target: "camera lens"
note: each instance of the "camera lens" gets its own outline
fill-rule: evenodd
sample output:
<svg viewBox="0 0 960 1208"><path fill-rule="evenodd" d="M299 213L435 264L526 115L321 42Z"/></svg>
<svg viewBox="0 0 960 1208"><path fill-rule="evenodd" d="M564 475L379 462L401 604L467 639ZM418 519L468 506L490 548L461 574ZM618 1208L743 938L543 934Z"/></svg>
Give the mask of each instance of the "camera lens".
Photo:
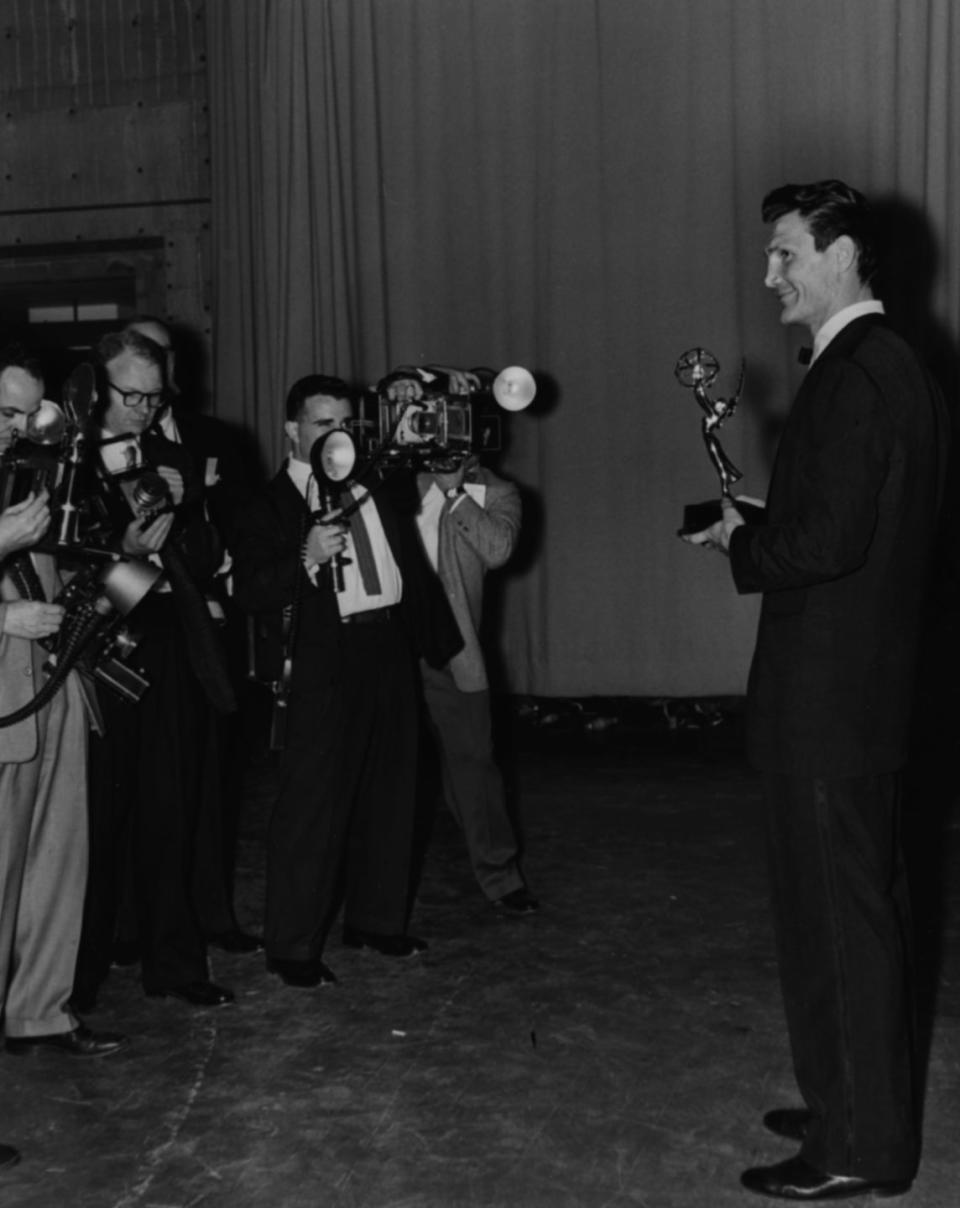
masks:
<svg viewBox="0 0 960 1208"><path fill-rule="evenodd" d="M141 475L132 487L130 495L131 502L137 509L145 511L161 506L167 502L169 498L167 483L161 475L148 471Z"/></svg>

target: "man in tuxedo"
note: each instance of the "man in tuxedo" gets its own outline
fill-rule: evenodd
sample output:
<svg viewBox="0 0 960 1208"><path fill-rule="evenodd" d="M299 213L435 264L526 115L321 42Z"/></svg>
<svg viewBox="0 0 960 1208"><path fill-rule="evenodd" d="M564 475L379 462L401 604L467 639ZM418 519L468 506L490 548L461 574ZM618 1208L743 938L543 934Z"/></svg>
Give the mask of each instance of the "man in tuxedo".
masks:
<svg viewBox="0 0 960 1208"><path fill-rule="evenodd" d="M143 987L148 995L176 998L198 1007L220 1007L233 1001L233 993L209 979L205 940L191 899L203 788L203 754L212 708L228 713L235 704L220 645L204 599L204 589L221 563L217 537L202 511L203 483L188 450L150 429L166 398L163 351L137 332L126 331L104 337L97 349L98 397L91 443L107 498L114 502L119 547L126 555L154 560L164 572L159 584L135 608L134 623L141 636L136 655L150 686L135 706L104 693L105 734L91 741L91 868L76 989L77 999L91 1001L110 964L117 919L118 900L125 882L133 885ZM141 511L133 483L165 483L167 502L159 511Z"/></svg>
<svg viewBox="0 0 960 1208"><path fill-rule="evenodd" d="M748 750L764 777L770 870L780 974L796 1078L806 1106L770 1111L764 1121L773 1132L802 1142L798 1156L742 1175L746 1188L769 1196L813 1201L906 1190L915 1173L920 1148L913 1072L910 923L898 828L900 773L904 764L918 641L947 452L947 419L938 391L911 348L889 327L870 285L877 263L869 206L857 191L834 180L776 189L764 199L763 220L771 224L765 284L779 296L782 322L805 325L813 337L812 362L785 425L772 475L764 524L747 524L728 499L720 523L687 539L728 553L737 590L764 594L748 690Z"/></svg>
<svg viewBox="0 0 960 1208"><path fill-rule="evenodd" d="M307 988L336 981L321 955L344 889L344 944L404 958L427 948L423 941L406 933L414 811L418 721L415 654L443 666L463 643L438 582L426 564L415 529L416 487L409 474L397 474L387 483L352 484L335 500L315 478L310 459L314 443L346 428L353 416L352 392L341 379L313 374L295 382L287 396L285 429L291 458L242 517L235 553L235 596L267 637L286 722L278 793L268 832L265 942L269 968L288 985Z"/></svg>
<svg viewBox="0 0 960 1208"><path fill-rule="evenodd" d="M86 748L90 706L76 673L71 670L50 699L34 709L34 700L47 680L47 653L40 643L58 632L65 616L64 606L53 602L61 583L53 556L31 550L45 533L51 520L46 491L7 507L0 515L0 717L24 714L0 729L0 1003L7 1052L23 1056L42 1046L75 1056L92 1057L114 1053L125 1041L119 1034L91 1032L72 1012L70 1002L87 870ZM7 451L15 435L23 435L42 401L43 382L38 364L20 349L10 348L0 353L0 454ZM0 1165L16 1159L3 1152Z"/></svg>

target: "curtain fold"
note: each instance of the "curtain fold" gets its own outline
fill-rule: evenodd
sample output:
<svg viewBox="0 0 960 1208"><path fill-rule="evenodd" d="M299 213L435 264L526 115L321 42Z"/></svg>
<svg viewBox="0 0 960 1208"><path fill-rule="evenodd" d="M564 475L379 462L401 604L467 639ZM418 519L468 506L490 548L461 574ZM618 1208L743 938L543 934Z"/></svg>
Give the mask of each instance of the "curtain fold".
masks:
<svg viewBox="0 0 960 1208"><path fill-rule="evenodd" d="M532 410L511 418L501 469L526 490L525 548L498 586L499 639L507 687L540 695L668 695L737 693L745 686L757 601L735 597L723 562L684 545L675 536L684 502L715 496L718 484L700 442L698 408L672 376L677 356L692 344L710 347L723 364L718 393L731 392L743 356L748 378L740 408L721 436L749 494L763 495L782 412L799 380L798 335L779 327L777 305L763 290L761 196L783 181L839 176L896 206L929 234L936 270L924 301L954 351L960 325L960 254L958 224L960 23L950 0L807 0L800 6L773 0L207 0L214 186L217 410L257 431L270 466L281 460L282 397L295 377L320 370L370 384L396 364L433 360L462 366L524 364L539 376L542 391Z"/></svg>

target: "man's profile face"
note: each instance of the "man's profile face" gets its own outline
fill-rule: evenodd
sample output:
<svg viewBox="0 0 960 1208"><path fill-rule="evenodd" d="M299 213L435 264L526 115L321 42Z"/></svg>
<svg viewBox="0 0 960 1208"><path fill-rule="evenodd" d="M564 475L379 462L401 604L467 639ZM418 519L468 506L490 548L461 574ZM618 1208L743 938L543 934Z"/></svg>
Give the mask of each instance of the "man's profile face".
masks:
<svg viewBox="0 0 960 1208"><path fill-rule="evenodd" d="M11 443L15 433L21 435L25 432L28 418L39 409L43 392L43 383L20 367L8 366L0 374L0 452L5 451Z"/></svg>
<svg viewBox="0 0 960 1208"><path fill-rule="evenodd" d="M320 394L306 398L297 420L285 422L284 430L291 443L292 456L298 461L309 463L311 450L314 443L331 431L344 428L354 415L350 400Z"/></svg>
<svg viewBox="0 0 960 1208"><path fill-rule="evenodd" d="M842 308L841 291L842 280L837 260L836 242L818 252L806 222L796 211L783 215L774 225L772 235L766 249L767 269L764 284L776 292L781 303L781 324L805 324L814 335L832 315Z"/></svg>
<svg viewBox="0 0 960 1208"><path fill-rule="evenodd" d="M139 436L151 425L157 412L163 404L164 388L163 374L159 366L138 356L133 351L125 350L104 365L108 384L108 401L102 424L111 435L124 435ZM136 405L126 406L122 392L127 392L127 400Z"/></svg>

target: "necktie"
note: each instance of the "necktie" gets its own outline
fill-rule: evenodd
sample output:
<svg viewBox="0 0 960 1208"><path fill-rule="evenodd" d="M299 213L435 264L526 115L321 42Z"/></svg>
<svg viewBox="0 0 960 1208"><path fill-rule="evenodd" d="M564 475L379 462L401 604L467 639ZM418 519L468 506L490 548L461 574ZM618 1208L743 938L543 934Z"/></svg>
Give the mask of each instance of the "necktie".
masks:
<svg viewBox="0 0 960 1208"><path fill-rule="evenodd" d="M349 515L348 521L357 559L357 563L364 589L367 595L378 595L381 591L381 587L369 535L360 513L359 507L355 507L356 501L350 491L346 490L341 493L340 504L343 509L353 508Z"/></svg>

